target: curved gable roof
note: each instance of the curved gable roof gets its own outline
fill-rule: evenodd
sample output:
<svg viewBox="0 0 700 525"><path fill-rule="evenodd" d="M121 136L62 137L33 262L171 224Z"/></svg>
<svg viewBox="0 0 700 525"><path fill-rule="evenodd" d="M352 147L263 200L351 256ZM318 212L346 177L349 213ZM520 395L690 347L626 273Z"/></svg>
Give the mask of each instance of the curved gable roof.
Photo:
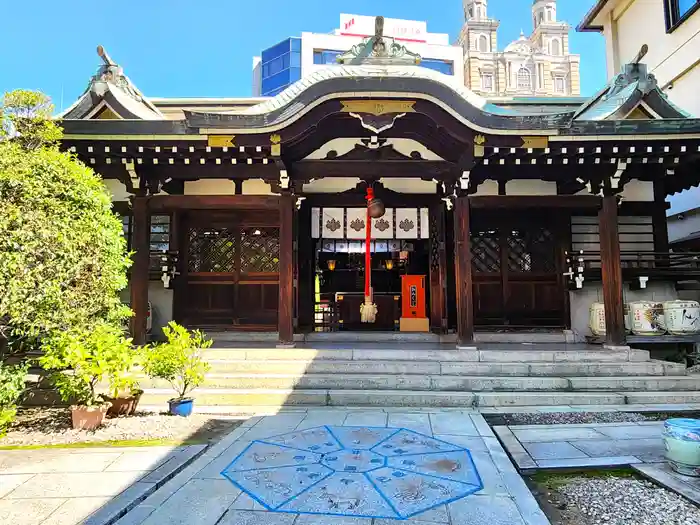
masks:
<svg viewBox="0 0 700 525"><path fill-rule="evenodd" d="M515 130L519 132L526 130L536 134L556 133L556 129L570 120L574 112L570 111L549 114L535 113L530 114L500 107L488 102L465 87L455 83L453 78L430 69L417 66L368 65L350 66L337 65L320 70L303 78L270 100L235 113L223 113L185 112L188 125L203 128L228 128L240 130L273 131L292 123L316 106L328 100L346 98L407 98L428 100L440 106L465 124L477 130L497 134Z"/></svg>

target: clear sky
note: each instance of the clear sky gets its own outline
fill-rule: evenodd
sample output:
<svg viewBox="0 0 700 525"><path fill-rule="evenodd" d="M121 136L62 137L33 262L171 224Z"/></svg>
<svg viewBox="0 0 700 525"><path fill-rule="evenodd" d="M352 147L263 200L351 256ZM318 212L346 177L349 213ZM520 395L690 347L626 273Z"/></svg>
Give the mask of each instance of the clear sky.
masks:
<svg viewBox="0 0 700 525"><path fill-rule="evenodd" d="M340 12L428 21L428 31L447 33L455 41L463 22L462 0L273 0L259 1L235 0L123 0L103 2L96 0L0 0L1 33L0 58L0 93L19 88L40 90L52 97L58 109L69 106L83 91L100 62L95 50L100 43L146 96L171 97L250 97L252 58L266 48L290 36L298 36L303 31L326 33L338 27ZM582 95L591 95L606 83L604 40L599 34L571 32L571 51L581 55ZM518 38L521 30L531 33L530 0L489 0L489 16L500 20L499 49ZM576 26L595 0L558 0L558 18Z"/></svg>

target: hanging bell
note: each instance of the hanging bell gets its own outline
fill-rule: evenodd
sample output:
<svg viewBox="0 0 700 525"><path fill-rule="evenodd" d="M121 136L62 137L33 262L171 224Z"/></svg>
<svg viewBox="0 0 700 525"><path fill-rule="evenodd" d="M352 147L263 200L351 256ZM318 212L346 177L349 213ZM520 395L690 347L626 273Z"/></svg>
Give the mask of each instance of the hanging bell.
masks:
<svg viewBox="0 0 700 525"><path fill-rule="evenodd" d="M373 198L368 201L367 208L368 206L368 212L371 218L376 219L382 217L385 213L385 205L379 198Z"/></svg>

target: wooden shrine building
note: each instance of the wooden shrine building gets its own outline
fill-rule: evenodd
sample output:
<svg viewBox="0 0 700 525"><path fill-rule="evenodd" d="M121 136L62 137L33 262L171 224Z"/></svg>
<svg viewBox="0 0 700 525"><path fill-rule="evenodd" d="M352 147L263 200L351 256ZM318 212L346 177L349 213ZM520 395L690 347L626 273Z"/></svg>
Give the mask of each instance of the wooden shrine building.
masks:
<svg viewBox="0 0 700 525"><path fill-rule="evenodd" d="M103 63L82 97L61 116L65 146L102 176L114 196L115 210L122 215L134 259L130 277L130 303L134 311L133 334L137 342L145 341L150 303L156 326L173 319L192 327L279 332L279 343L292 344L296 334L341 330L397 330L402 314L402 275L425 276L423 303L432 333L455 334L459 345L471 344L475 330L569 329L585 335L591 302L604 301L608 345L624 345L623 297L674 298L674 281L693 271L673 266L666 233L666 196L698 183L700 176L700 123L670 103L642 62L632 63L590 100L523 100L493 104L452 82L451 78L418 65L419 58L380 33L339 58L342 63L311 74L271 99L150 99L142 94L100 47ZM378 314L374 324L361 324L365 212L365 192L369 186L384 203L387 213L372 222L372 283ZM579 272L577 257L586 258L585 272Z"/></svg>

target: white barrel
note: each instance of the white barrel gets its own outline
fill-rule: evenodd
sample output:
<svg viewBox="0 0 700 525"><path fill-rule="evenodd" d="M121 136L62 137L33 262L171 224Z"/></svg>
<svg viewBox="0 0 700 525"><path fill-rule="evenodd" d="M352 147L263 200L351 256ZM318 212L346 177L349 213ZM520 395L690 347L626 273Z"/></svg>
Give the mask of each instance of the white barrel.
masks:
<svg viewBox="0 0 700 525"><path fill-rule="evenodd" d="M677 300L669 301L663 303L665 326L668 332L675 335L682 335L695 334L700 332L700 303L695 301Z"/></svg>
<svg viewBox="0 0 700 525"><path fill-rule="evenodd" d="M630 303L630 312L632 327L632 333L636 335L661 335L665 333L663 315L663 306L661 303L649 301L638 301Z"/></svg>
<svg viewBox="0 0 700 525"><path fill-rule="evenodd" d="M606 331L605 322L605 317L604 304L599 302L593 303L590 308L589 325L591 332L596 336L600 336L605 335Z"/></svg>

